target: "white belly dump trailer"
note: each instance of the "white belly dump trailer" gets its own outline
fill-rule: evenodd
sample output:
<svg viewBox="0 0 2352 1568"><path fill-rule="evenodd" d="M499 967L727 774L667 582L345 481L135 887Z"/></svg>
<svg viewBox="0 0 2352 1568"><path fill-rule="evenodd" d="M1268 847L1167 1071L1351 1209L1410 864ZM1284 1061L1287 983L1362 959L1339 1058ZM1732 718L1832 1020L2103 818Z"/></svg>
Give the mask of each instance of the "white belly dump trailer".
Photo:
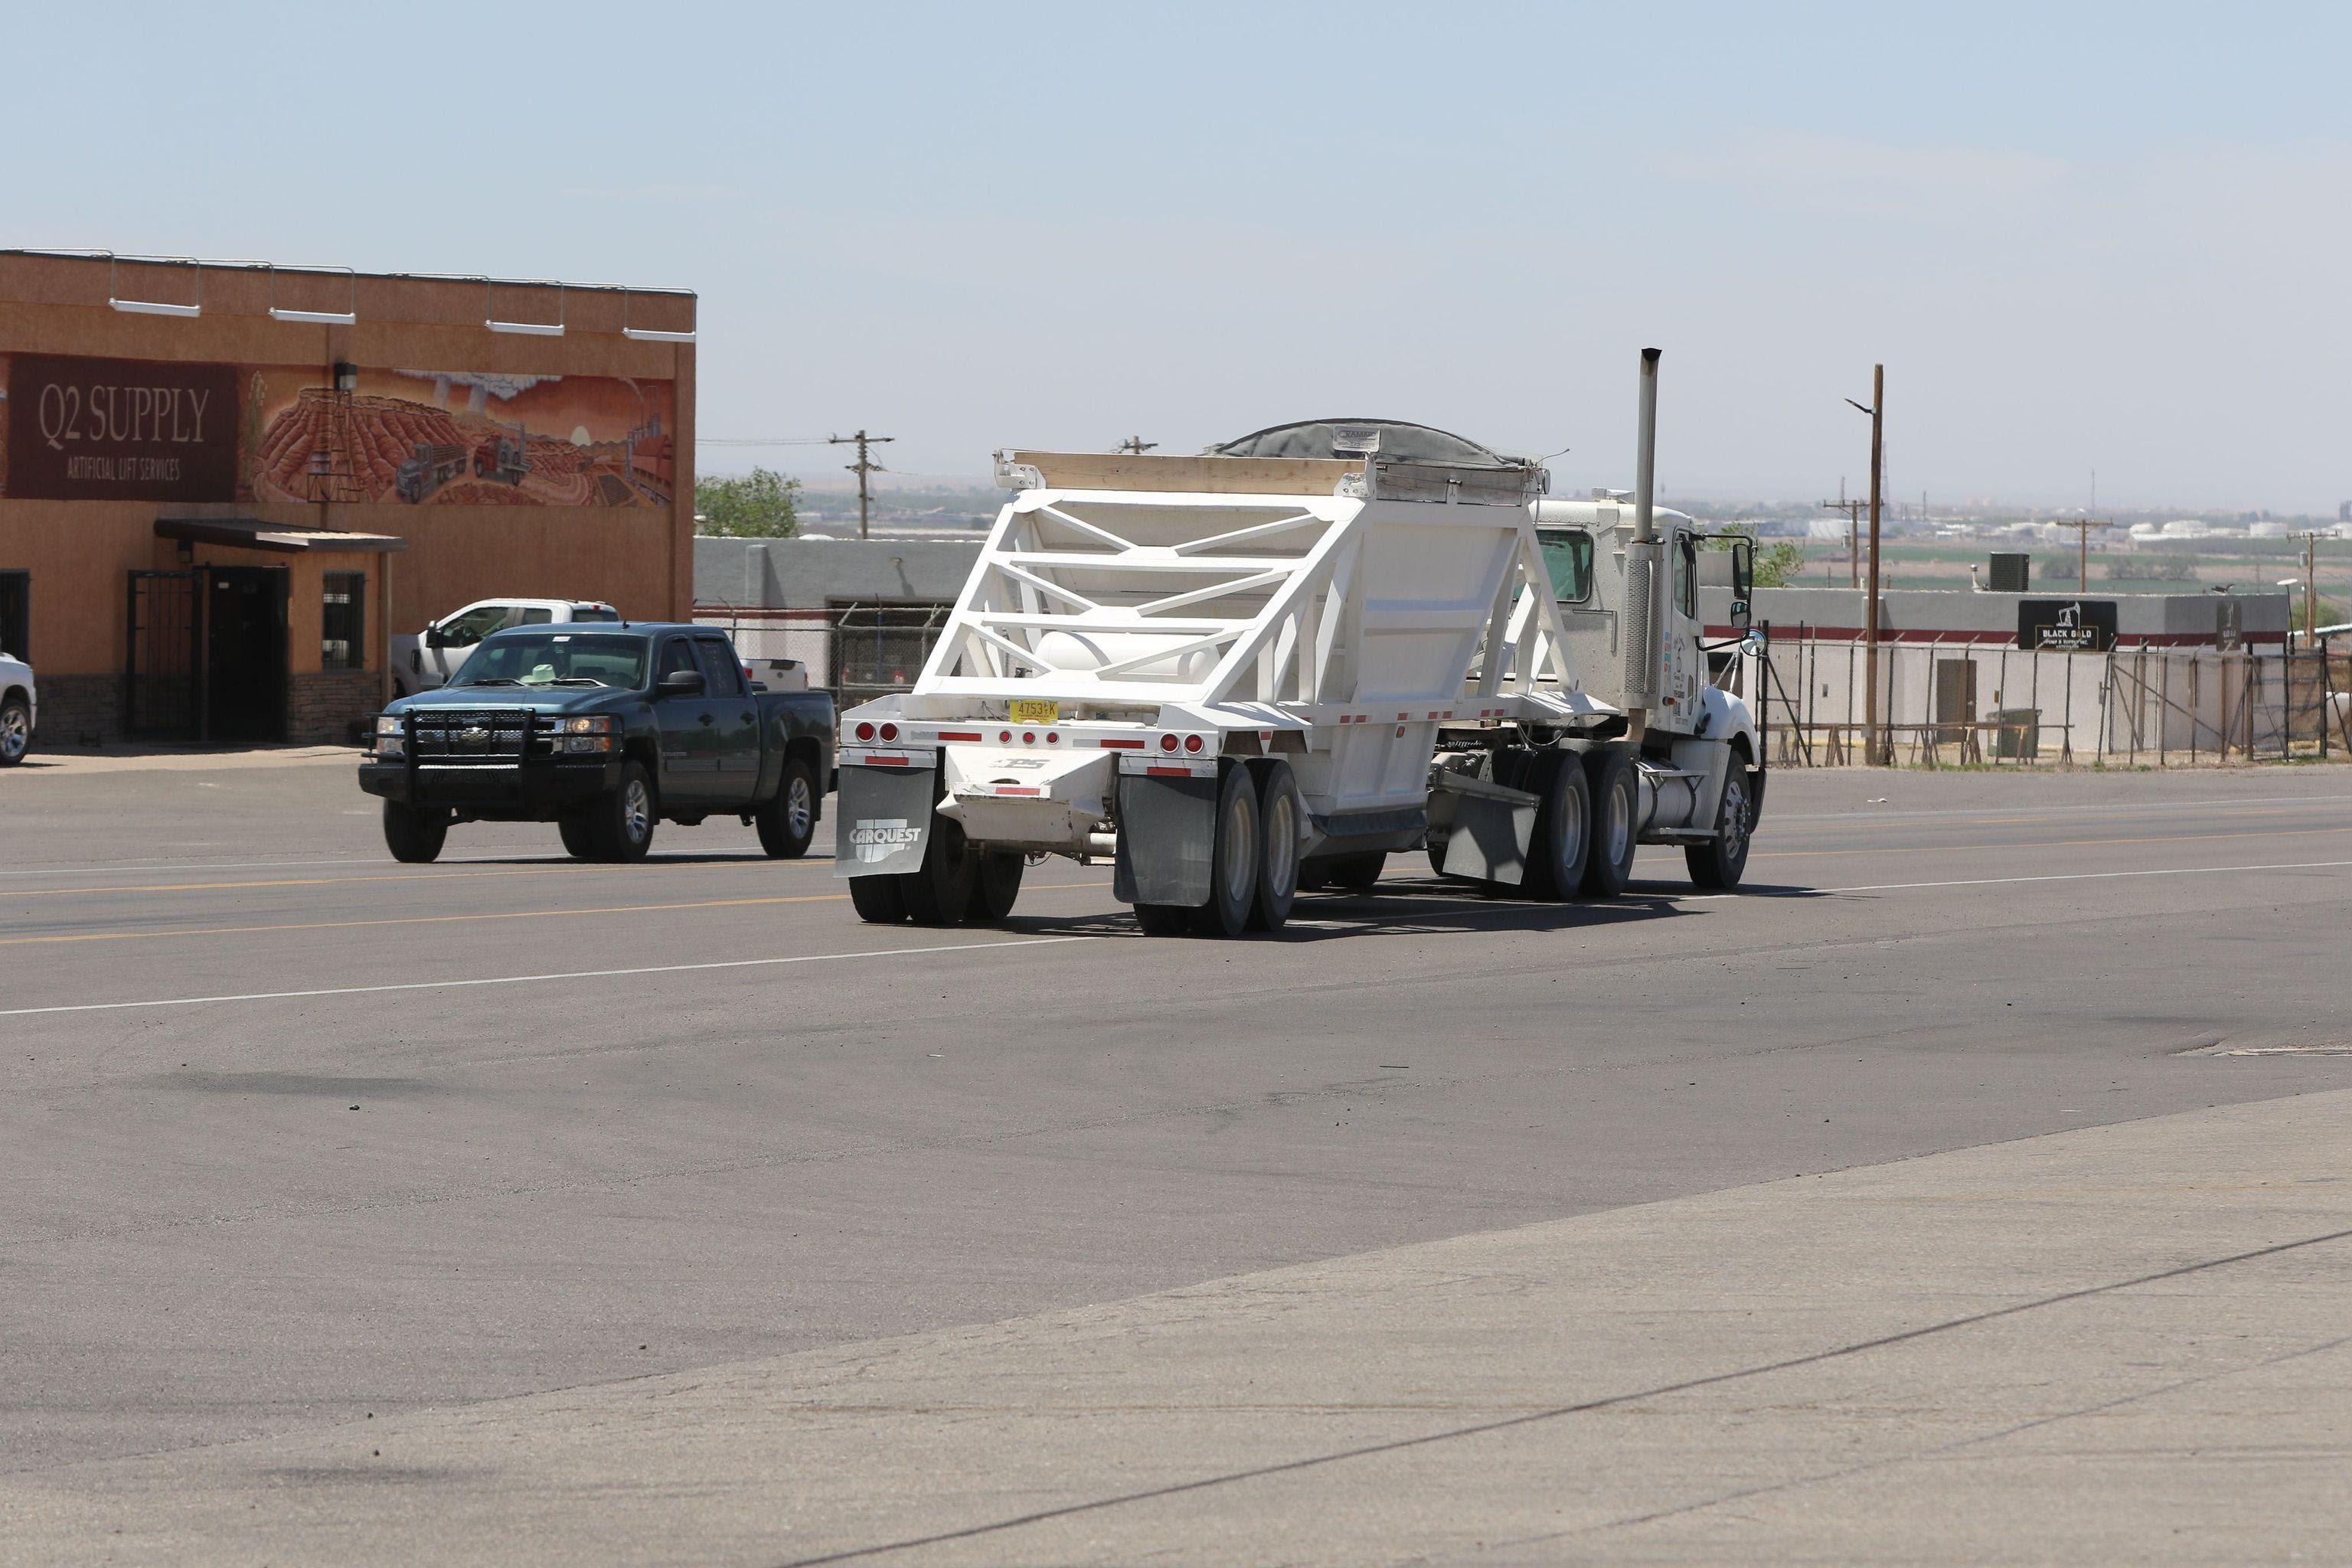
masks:
<svg viewBox="0 0 2352 1568"><path fill-rule="evenodd" d="M1046 854L1113 860L1116 894L1153 934L1279 929L1301 885L1369 886L1390 852L1425 847L1439 874L1557 899L1622 891L1639 841L1684 843L1701 882L1736 883L1760 795L1762 752L1743 702L1680 672L1704 668L1681 579L1655 569L1660 543L1637 538L1597 564L1601 519L1555 512L1541 467L1476 449L1441 461L1381 454L1412 447L1412 426L1337 426L1322 457L1123 457L1016 452L999 458L1000 479L1014 488L914 689L856 707L841 719L837 866L864 920L940 924L1006 916L1028 861ZM1574 647L1600 647L1587 616L1608 617L1616 654L1599 691L1578 670ZM1646 481L1655 354L1644 358L1643 488L1632 531L1651 529ZM1560 581L1581 552L1583 581Z"/></svg>

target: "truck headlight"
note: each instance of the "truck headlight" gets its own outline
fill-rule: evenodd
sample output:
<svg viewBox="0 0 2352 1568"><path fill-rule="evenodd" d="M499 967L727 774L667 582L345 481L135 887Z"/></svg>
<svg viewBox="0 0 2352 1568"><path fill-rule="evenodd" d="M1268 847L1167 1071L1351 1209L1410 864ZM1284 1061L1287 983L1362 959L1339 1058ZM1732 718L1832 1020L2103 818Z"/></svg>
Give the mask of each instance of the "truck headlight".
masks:
<svg viewBox="0 0 2352 1568"><path fill-rule="evenodd" d="M614 751L617 740L618 721L613 715L563 717L554 721L556 749L570 753L604 753Z"/></svg>
<svg viewBox="0 0 2352 1568"><path fill-rule="evenodd" d="M374 750L377 755L390 757L405 756L404 721L400 717L390 715L380 715L375 719L374 732Z"/></svg>

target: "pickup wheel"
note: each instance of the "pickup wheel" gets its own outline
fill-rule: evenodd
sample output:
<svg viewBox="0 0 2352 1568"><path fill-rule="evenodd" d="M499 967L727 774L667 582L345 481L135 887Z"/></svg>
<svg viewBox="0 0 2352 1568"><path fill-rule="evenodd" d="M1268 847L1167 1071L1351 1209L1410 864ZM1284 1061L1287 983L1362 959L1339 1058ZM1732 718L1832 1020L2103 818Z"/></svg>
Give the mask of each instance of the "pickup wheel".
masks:
<svg viewBox="0 0 2352 1568"><path fill-rule="evenodd" d="M1539 798L1522 891L1528 898L1558 901L1574 897L1583 882L1591 845L1591 818L1590 780L1580 758L1571 752L1552 752L1542 755L1532 789Z"/></svg>
<svg viewBox="0 0 2352 1568"><path fill-rule="evenodd" d="M585 860L597 858L596 845L593 825L586 814L573 813L558 819L560 837L566 851L574 858Z"/></svg>
<svg viewBox="0 0 2352 1568"><path fill-rule="evenodd" d="M980 857L972 852L959 822L935 815L920 867L899 879L908 916L916 925L950 926L962 922L971 905Z"/></svg>
<svg viewBox="0 0 2352 1568"><path fill-rule="evenodd" d="M888 924L904 922L908 913L901 884L906 879L900 876L883 874L849 879L849 897L857 914L865 922Z"/></svg>
<svg viewBox="0 0 2352 1568"><path fill-rule="evenodd" d="M13 699L0 705L0 766L15 766L21 763L28 752L32 731L32 716L25 701Z"/></svg>
<svg viewBox="0 0 2352 1568"><path fill-rule="evenodd" d="M1583 757L1591 801L1591 834L1583 875L1577 889L1578 896L1590 899L1611 899L1622 894L1630 880L1637 845L1636 816L1638 808L1637 786L1633 764L1623 752L1612 747L1586 752Z"/></svg>
<svg viewBox="0 0 2352 1568"><path fill-rule="evenodd" d="M654 785L643 763L633 760L625 764L619 784L614 791L593 802L585 813L595 859L623 863L644 858L654 837L657 811Z"/></svg>
<svg viewBox="0 0 2352 1568"><path fill-rule="evenodd" d="M818 799L814 769L804 758L793 757L788 761L776 795L759 808L754 818L761 847L770 858L797 858L805 855L814 834Z"/></svg>
<svg viewBox="0 0 2352 1568"><path fill-rule="evenodd" d="M446 810L415 807L389 800L383 806L383 829L387 847L395 860L405 863L429 863L436 858L445 844L449 820Z"/></svg>
<svg viewBox="0 0 2352 1568"><path fill-rule="evenodd" d="M1729 889L1738 885L1748 858L1755 816L1749 786L1749 771L1736 752L1729 760L1715 826L1716 836L1709 843L1685 845L1685 851L1690 879L1696 886L1710 889Z"/></svg>
<svg viewBox="0 0 2352 1568"><path fill-rule="evenodd" d="M1263 852L1263 831L1257 791L1248 767L1229 763L1224 769L1217 803L1212 863L1212 886L1208 903L1192 912L1193 930L1204 936L1239 937L1248 927L1255 904Z"/></svg>
<svg viewBox="0 0 2352 1568"><path fill-rule="evenodd" d="M1014 851L994 851L980 856L969 918L978 923L999 923L1009 916L1017 900L1024 870L1024 858Z"/></svg>

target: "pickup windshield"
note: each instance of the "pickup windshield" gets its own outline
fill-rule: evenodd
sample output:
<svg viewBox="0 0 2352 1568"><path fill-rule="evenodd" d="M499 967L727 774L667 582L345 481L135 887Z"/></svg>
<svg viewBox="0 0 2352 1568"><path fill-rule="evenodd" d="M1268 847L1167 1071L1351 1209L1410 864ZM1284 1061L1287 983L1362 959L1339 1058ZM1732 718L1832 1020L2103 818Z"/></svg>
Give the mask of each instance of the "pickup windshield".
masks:
<svg viewBox="0 0 2352 1568"><path fill-rule="evenodd" d="M647 644L642 637L554 631L492 637L479 646L458 672L452 685L597 686L635 690L644 685Z"/></svg>

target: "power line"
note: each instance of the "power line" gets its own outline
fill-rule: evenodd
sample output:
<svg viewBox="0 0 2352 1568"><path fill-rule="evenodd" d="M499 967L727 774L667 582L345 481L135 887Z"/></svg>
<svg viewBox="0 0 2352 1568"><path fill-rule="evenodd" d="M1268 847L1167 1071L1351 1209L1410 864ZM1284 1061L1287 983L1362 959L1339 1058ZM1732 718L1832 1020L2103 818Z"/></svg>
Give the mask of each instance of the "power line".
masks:
<svg viewBox="0 0 2352 1568"><path fill-rule="evenodd" d="M697 436L697 446L766 447L828 444L828 437L734 438L710 437Z"/></svg>
<svg viewBox="0 0 2352 1568"><path fill-rule="evenodd" d="M886 471L881 465L872 462L869 456L869 445L892 442L894 437L870 436L866 430L861 428L850 437L830 437L827 444L855 444L857 450L857 461L845 468L857 475L860 507L860 539L867 539L870 507L869 476L876 471Z"/></svg>

